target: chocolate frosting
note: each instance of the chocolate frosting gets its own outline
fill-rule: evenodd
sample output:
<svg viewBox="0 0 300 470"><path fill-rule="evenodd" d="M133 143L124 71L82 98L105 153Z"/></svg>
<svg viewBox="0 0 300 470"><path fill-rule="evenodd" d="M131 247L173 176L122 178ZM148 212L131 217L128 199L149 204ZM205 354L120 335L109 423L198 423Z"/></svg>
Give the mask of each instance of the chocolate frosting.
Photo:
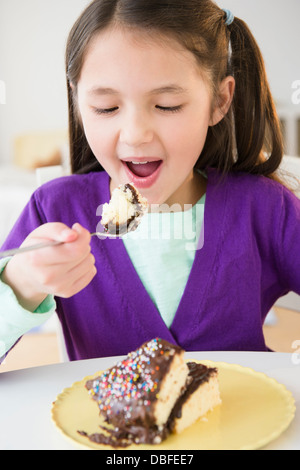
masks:
<svg viewBox="0 0 300 470"><path fill-rule="evenodd" d="M125 360L118 363L113 367L104 372L101 376L87 382L86 387L90 392L93 399L97 401L99 407L100 413L104 418L106 422L122 428L130 425L150 427L155 424L153 409L158 398L161 384L163 379L169 370L175 354L182 354L184 350L163 340L157 338L146 343L134 352L129 353Z"/></svg>

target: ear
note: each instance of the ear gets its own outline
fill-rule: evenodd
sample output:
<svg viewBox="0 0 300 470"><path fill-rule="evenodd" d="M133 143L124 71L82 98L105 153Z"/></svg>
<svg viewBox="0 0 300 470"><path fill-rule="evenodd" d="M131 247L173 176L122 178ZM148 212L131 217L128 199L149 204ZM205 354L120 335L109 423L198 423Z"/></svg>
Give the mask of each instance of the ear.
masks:
<svg viewBox="0 0 300 470"><path fill-rule="evenodd" d="M215 106L213 110L209 125L213 126L219 123L224 117L227 113L229 109L233 99L235 88L235 79L231 76L227 76L220 84L218 92Z"/></svg>

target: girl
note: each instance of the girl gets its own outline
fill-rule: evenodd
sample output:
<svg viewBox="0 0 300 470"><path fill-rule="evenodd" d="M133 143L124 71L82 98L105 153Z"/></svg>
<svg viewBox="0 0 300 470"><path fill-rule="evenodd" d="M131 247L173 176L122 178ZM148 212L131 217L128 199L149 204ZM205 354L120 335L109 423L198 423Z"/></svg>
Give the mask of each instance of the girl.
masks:
<svg viewBox="0 0 300 470"><path fill-rule="evenodd" d="M48 239L65 241L63 245L16 256L1 262L0 337L3 357L26 331L46 320L56 311L61 321L70 360L126 354L153 337L161 337L188 350L267 350L262 328L265 317L276 300L291 290L300 294L300 201L278 181L277 171L282 158L282 138L260 51L246 24L209 0L95 0L84 11L70 33L66 54L72 175L46 184L35 192L5 244L4 249ZM97 240L90 236L99 221L99 207L109 201L113 189L121 183L134 182L151 205L180 206L181 213L149 213L142 222L139 232L122 240ZM164 226L166 216L178 227L179 221L191 220L194 229L191 237L144 237L148 222Z"/></svg>

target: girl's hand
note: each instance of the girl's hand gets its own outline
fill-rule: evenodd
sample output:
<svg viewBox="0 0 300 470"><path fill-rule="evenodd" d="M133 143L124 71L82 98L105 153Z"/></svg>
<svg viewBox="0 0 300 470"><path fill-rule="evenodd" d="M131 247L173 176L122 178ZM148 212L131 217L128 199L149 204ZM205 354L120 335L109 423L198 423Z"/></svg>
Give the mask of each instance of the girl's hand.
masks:
<svg viewBox="0 0 300 470"><path fill-rule="evenodd" d="M42 249L14 256L7 265L2 275L2 280L13 289L21 305L29 311L34 311L49 294L65 298L69 298L82 290L89 284L96 274L95 259L91 252L90 242L91 236L89 232L77 223L71 229L61 223L50 223L41 226L30 234L21 246L28 246L48 240L56 240L66 242L61 245Z"/></svg>

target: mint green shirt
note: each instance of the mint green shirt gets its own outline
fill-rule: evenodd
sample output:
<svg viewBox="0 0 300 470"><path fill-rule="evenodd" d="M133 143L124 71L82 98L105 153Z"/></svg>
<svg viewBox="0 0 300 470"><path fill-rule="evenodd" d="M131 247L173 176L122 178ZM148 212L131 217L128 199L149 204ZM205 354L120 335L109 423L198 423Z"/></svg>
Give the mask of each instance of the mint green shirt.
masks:
<svg viewBox="0 0 300 470"><path fill-rule="evenodd" d="M35 312L29 312L20 305L12 289L1 280L1 275L10 259L9 257L4 259L0 260L0 358L2 357L13 347L17 340L34 328L38 327L50 318L56 309L56 303L53 296L48 296Z"/></svg>
<svg viewBox="0 0 300 470"><path fill-rule="evenodd" d="M186 285L194 260L204 218L204 209L206 196L204 195L193 207L186 211L166 213L149 213L144 216L137 230L123 237L125 247L134 266L150 297L156 306L168 328L170 328Z"/></svg>

